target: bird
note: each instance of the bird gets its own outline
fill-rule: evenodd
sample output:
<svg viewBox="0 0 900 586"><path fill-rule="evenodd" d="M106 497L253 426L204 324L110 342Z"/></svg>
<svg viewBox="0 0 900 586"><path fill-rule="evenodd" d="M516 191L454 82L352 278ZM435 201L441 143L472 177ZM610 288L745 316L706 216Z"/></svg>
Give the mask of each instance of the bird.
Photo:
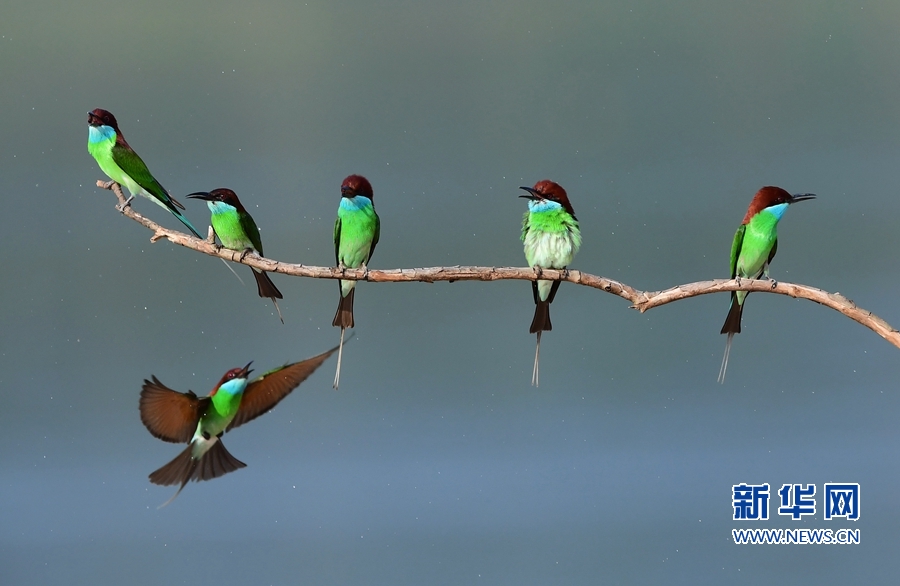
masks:
<svg viewBox="0 0 900 586"><path fill-rule="evenodd" d="M100 108L88 112L89 135L88 140L88 150L95 159L103 172L115 182L127 188L131 195L122 207L128 206L133 198L139 194L149 199L173 214L180 221L198 238L202 238L190 222L179 210L185 210L184 206L173 198L169 193L153 176L143 161L126 141L113 114Z"/></svg>
<svg viewBox="0 0 900 586"><path fill-rule="evenodd" d="M816 198L815 194L790 194L782 188L773 186L765 186L758 190L751 201L743 220L735 234L731 248L730 263L731 278L739 281L744 278L757 279L761 276L769 280L769 266L777 251L777 225L790 204ZM720 334L727 334L726 347L718 378L719 384L724 382L731 346L734 335L741 332L741 323L743 304L749 292L743 291L732 291L731 296L731 305Z"/></svg>
<svg viewBox="0 0 900 586"><path fill-rule="evenodd" d="M259 230L251 215L244 208L235 192L226 188L218 188L208 192L195 192L186 197L206 201L211 214L212 227L224 247L231 250L256 252L259 256L264 256ZM270 298L275 306L282 323L284 322L276 300L284 298L266 272L250 267L258 285L258 295L263 298Z"/></svg>
<svg viewBox="0 0 900 586"><path fill-rule="evenodd" d="M371 258L380 237L380 219L375 211L373 201L373 190L369 181L363 176L354 174L344 178L341 187L341 197L334 229L335 258L338 268L365 268ZM339 347L336 372L333 384L333 389L338 389L339 385L344 335L345 329L354 327L353 305L356 280L340 280L339 285L341 297L333 321L333 327L341 327L341 339Z"/></svg>
<svg viewBox="0 0 900 586"><path fill-rule="evenodd" d="M528 211L524 214L521 237L527 262L533 268L565 269L581 246L582 238L578 222L566 192L559 184L549 180L540 180L532 187L519 187L529 193L518 197L528 199ZM549 308L562 281L532 280L533 296L536 308L529 332L537 334L537 345L533 369L532 386L539 386L539 351L542 331L552 331Z"/></svg>
<svg viewBox="0 0 900 586"><path fill-rule="evenodd" d="M199 397L191 391L184 393L168 388L153 375L150 380L145 379L140 395L139 406L141 421L155 438L172 443L188 443L187 448L171 461L148 476L151 483L164 486L180 484L178 490L161 508L172 502L189 481L201 481L216 478L247 466L228 452L221 440L223 434L268 412L317 369L337 349L336 347L314 357L271 370L248 383L252 361L242 368L232 368L225 373L207 397Z"/></svg>

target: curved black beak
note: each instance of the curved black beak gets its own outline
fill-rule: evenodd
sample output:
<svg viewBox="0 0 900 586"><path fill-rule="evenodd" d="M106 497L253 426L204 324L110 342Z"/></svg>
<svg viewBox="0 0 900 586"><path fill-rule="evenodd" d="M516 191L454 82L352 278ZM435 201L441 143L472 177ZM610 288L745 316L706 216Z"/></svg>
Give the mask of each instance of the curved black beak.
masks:
<svg viewBox="0 0 900 586"><path fill-rule="evenodd" d="M789 203L793 204L797 202L802 201L808 200L817 198L815 194L793 194Z"/></svg>
<svg viewBox="0 0 900 586"><path fill-rule="evenodd" d="M254 371L253 370L249 368L253 361L250 361L241 371L240 375L239 373L239 378L248 378L249 374Z"/></svg>
<svg viewBox="0 0 900 586"><path fill-rule="evenodd" d="M185 197L190 198L199 199L207 201L214 201L215 199L210 192L196 192L188 195Z"/></svg>
<svg viewBox="0 0 900 586"><path fill-rule="evenodd" d="M537 191L530 187L520 186L520 190L521 189L526 191L530 193L527 195L521 195L518 197L534 200L541 199L545 199Z"/></svg>

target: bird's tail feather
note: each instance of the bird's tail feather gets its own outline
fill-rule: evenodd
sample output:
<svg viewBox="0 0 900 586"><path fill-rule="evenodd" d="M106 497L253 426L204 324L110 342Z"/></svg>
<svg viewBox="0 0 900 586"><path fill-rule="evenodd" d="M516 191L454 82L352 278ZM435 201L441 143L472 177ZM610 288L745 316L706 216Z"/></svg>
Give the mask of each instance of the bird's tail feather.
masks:
<svg viewBox="0 0 900 586"><path fill-rule="evenodd" d="M278 316L282 324L284 324L284 320L279 307L275 299L276 298L272 298L273 305L274 305L278 314Z"/></svg>
<svg viewBox="0 0 900 586"><path fill-rule="evenodd" d="M207 480L218 477L246 466L243 462L236 459L226 449L221 441L217 441L199 460L192 458L192 445L190 445L171 461L149 475L151 483L164 486L180 484L178 491L168 500L158 508L164 507L172 502L180 493L186 484L191 480L196 481Z"/></svg>
<svg viewBox="0 0 900 586"><path fill-rule="evenodd" d="M271 280L267 273L263 271L252 270L258 286L258 296L264 298L283 299L283 296Z"/></svg>
<svg viewBox="0 0 900 586"><path fill-rule="evenodd" d="M539 358L541 335L541 331L537 331L537 339L536 350L533 369L532 384L533 386L538 387L539 385Z"/></svg>
<svg viewBox="0 0 900 586"><path fill-rule="evenodd" d="M171 461L148 476L151 483L164 486L185 483L190 479L193 474L196 463L191 456L192 447L188 445L189 446Z"/></svg>
<svg viewBox="0 0 900 586"><path fill-rule="evenodd" d="M722 334L736 334L741 332L741 322L743 303L739 302L736 295L732 295L732 301L730 309L722 328L720 332Z"/></svg>
<svg viewBox="0 0 900 586"><path fill-rule="evenodd" d="M542 331L548 331L552 330L552 325L550 319L550 314L549 310L550 306L550 301L542 301L538 300L536 304L534 316L530 328L530 333L538 333Z"/></svg>
<svg viewBox="0 0 900 586"><path fill-rule="evenodd" d="M164 200L157 196L142 190L142 194L152 201L156 203L161 207L169 211L178 219L198 238L203 238L190 222L178 209L185 209L183 205L169 195L167 200Z"/></svg>
<svg viewBox="0 0 900 586"><path fill-rule="evenodd" d="M722 363L720 367L720 371L717 380L720 384L724 383L730 351L734 334L733 332L729 332L727 338L725 350Z"/></svg>
<svg viewBox="0 0 900 586"><path fill-rule="evenodd" d="M344 340L345 327L344 329L342 326L341 331L340 341L338 349L338 353L335 377L333 383L333 389L338 390L339 386L340 376L342 357L342 351Z"/></svg>
<svg viewBox="0 0 900 586"><path fill-rule="evenodd" d="M214 444L212 448L201 458L197 469L193 476L196 481L201 481L216 478L237 470L246 466L246 464L235 458L224 446L221 440Z"/></svg>
<svg viewBox="0 0 900 586"><path fill-rule="evenodd" d="M252 269L258 288L258 295L263 298L270 298L274 305L278 314L280 321L284 323L283 317L278 306L276 299L281 299L284 297L271 280L266 272Z"/></svg>
<svg viewBox="0 0 900 586"><path fill-rule="evenodd" d="M186 210L185 206L178 201L168 193L168 190L164 190L168 196L169 202L175 207L181 210Z"/></svg>
<svg viewBox="0 0 900 586"><path fill-rule="evenodd" d="M347 295L341 297L333 322L333 326L343 328L341 329L354 328L353 301L355 292L355 288L350 290Z"/></svg>
<svg viewBox="0 0 900 586"><path fill-rule="evenodd" d="M162 485L166 485L181 484L174 495L165 502L156 508L161 509L171 503L180 493L187 483L194 475L198 462L191 457L192 446L188 445L178 456L164 466L149 475L151 483Z"/></svg>
<svg viewBox="0 0 900 586"><path fill-rule="evenodd" d="M737 295L733 293L731 307L721 330L720 334L727 334L726 347L717 382L724 383L730 351L734 335L741 332L741 324L743 303L737 299Z"/></svg>
<svg viewBox="0 0 900 586"><path fill-rule="evenodd" d="M203 238L197 230L183 214L179 211L173 207L168 208L172 213L177 218L198 238L203 239Z"/></svg>
<svg viewBox="0 0 900 586"><path fill-rule="evenodd" d="M243 287L244 283L241 278L234 270L225 259L221 258L220 259L223 263L232 273L239 281L242 285Z"/></svg>

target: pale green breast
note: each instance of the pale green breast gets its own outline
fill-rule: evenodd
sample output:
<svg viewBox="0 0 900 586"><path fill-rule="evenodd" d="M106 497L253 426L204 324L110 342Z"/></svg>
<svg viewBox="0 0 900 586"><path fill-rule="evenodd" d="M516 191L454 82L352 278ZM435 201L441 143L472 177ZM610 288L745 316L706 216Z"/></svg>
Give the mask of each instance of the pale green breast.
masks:
<svg viewBox="0 0 900 586"><path fill-rule="evenodd" d="M528 212L524 215L522 237L526 259L530 267L554 268L561 269L571 263L581 244L582 239L577 221L570 214L560 207L546 210ZM547 301L553 281L538 280L537 285L540 299Z"/></svg>
<svg viewBox="0 0 900 586"><path fill-rule="evenodd" d="M552 209L547 211L533 212L528 212L524 215L522 237L526 259L530 266L539 266L545 268L562 268L570 264L581 245L582 239L577 221L563 209Z"/></svg>

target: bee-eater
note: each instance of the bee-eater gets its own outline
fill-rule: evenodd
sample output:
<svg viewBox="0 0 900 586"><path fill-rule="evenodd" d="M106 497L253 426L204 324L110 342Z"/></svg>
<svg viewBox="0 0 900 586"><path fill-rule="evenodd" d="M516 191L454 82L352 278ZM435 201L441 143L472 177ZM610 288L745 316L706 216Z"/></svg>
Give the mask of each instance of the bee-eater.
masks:
<svg viewBox="0 0 900 586"><path fill-rule="evenodd" d="M577 219L564 189L557 183L547 180L540 180L532 187L519 187L529 193L520 197L528 199L528 212L524 214L521 238L524 244L524 252L529 266L539 268L565 269L574 257L581 245L582 239ZM536 306L529 333L537 333L537 345L533 370L532 385L539 386L539 352L542 331L552 331L549 309L559 287L560 281L537 280L532 282L533 295Z"/></svg>
<svg viewBox="0 0 900 586"><path fill-rule="evenodd" d="M317 356L272 370L248 383L251 362L242 368L235 368L227 371L208 396L199 397L192 392L182 393L168 388L155 377L144 381L139 404L141 420L153 436L165 441L176 443L188 442L188 447L172 461L149 475L150 482L160 485L181 485L175 495L160 507L167 505L178 496L187 482L213 479L246 466L227 451L221 440L223 434L268 412L317 369L338 348L334 348Z"/></svg>
<svg viewBox="0 0 900 586"><path fill-rule="evenodd" d="M131 195L124 205L129 205L134 196L140 194L154 202L170 212L177 218L198 238L202 238L186 217L179 211L184 209L152 175L143 161L130 146L119 129L116 119L110 112L102 109L96 109L88 113L89 134L88 149L91 155L95 158L101 169L109 178L128 189Z"/></svg>
<svg viewBox="0 0 900 586"><path fill-rule="evenodd" d="M366 178L360 175L349 175L341 184L341 198L334 230L334 240L337 267L355 268L366 267L380 238L380 220L374 208L372 186ZM340 375L343 343L345 329L354 327L353 303L356 280L340 280L341 297L332 325L341 328L341 340L339 346L337 365L333 388L338 390Z"/></svg>
<svg viewBox="0 0 900 586"><path fill-rule="evenodd" d="M730 260L731 278L739 281L743 278L757 279L761 276L769 280L769 265L777 252L777 225L790 204L815 198L815 194L790 194L781 188L773 186L765 186L757 192L751 202L743 220L736 233L732 243ZM744 301L749 293L745 291L736 291L731 293L731 304L730 309L720 333L727 335L726 347L718 379L720 383L724 382L733 336L741 331L741 320Z"/></svg>
<svg viewBox="0 0 900 586"><path fill-rule="evenodd" d="M225 248L241 251L252 251L263 257L263 249L258 227L251 216L242 205L235 192L226 188L218 188L208 192L195 192L186 197L205 200L211 212L212 227ZM277 310L282 323L284 323L276 299L283 299L282 295L266 273L251 267L258 286L258 293L260 297L271 299Z"/></svg>

